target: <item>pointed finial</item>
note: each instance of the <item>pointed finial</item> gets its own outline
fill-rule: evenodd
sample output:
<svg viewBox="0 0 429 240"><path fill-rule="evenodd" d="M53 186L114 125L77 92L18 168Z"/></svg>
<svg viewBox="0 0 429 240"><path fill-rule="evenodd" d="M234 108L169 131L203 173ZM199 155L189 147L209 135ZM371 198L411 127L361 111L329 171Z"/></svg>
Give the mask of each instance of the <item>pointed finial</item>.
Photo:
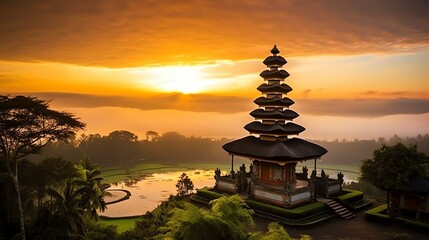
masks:
<svg viewBox="0 0 429 240"><path fill-rule="evenodd" d="M271 51L272 54L275 55L280 53L280 51L278 50L276 45L274 45L273 49Z"/></svg>

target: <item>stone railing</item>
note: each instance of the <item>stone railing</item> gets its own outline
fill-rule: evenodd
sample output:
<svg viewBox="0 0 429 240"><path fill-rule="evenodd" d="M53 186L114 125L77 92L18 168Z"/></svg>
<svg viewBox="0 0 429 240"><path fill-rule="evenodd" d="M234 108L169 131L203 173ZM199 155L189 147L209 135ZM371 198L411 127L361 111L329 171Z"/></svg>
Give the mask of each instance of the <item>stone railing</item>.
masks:
<svg viewBox="0 0 429 240"><path fill-rule="evenodd" d="M343 177L344 177L342 173L337 174L337 179L332 179L322 171L320 177L316 176L317 172L313 171L309 180L307 172L296 173L296 179L301 180L308 181L308 186L295 189L293 184L282 187L280 186L271 186L267 183L261 182L256 179L249 173L247 173L243 167L239 171L230 173L229 175L221 176L219 168L215 172L215 180L216 178L215 188L221 191L231 193L240 193L249 194L250 197L284 207L290 207L298 205L302 203L317 200L316 196L323 197L329 197L341 192L342 191Z"/></svg>
<svg viewBox="0 0 429 240"><path fill-rule="evenodd" d="M301 203L308 202L312 200L312 195L311 186L304 187L296 189L287 189L287 187L284 189L275 188L265 185L258 184L257 181L252 188L251 192L253 197L258 200L271 203L272 204L284 207L292 207Z"/></svg>
<svg viewBox="0 0 429 240"><path fill-rule="evenodd" d="M299 205L299 204L312 201L312 191L311 186L307 186L309 187L301 188L297 189L289 194L289 205L292 206Z"/></svg>
<svg viewBox="0 0 429 240"><path fill-rule="evenodd" d="M315 181L317 196L328 197L340 193L342 190L342 185L344 181L343 179L344 175L341 172L337 174L337 179L330 179L328 174L327 176L322 168L321 176L319 177L315 177L315 175L314 171L313 171L311 179L313 179L310 181Z"/></svg>
<svg viewBox="0 0 429 240"><path fill-rule="evenodd" d="M232 193L237 193L238 191L237 180L229 175L225 175L227 176L223 176L215 177L216 181L215 185L215 189L219 189L218 190L227 192Z"/></svg>
<svg viewBox="0 0 429 240"><path fill-rule="evenodd" d="M221 172L219 168L215 170L215 175L214 177L216 181L215 186L216 189L232 193L249 193L249 184L251 177L251 172L250 172L246 172L246 168L244 164L238 169L240 170L236 172L232 171L231 171L229 175L221 176ZM252 171L253 166L251 165L250 167L250 171Z"/></svg>

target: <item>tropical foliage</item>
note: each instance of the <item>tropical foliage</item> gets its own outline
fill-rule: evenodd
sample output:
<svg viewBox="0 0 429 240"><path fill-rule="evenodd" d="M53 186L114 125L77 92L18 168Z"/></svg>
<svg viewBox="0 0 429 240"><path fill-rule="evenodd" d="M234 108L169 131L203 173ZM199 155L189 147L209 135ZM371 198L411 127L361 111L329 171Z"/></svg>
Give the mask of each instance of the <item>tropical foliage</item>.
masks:
<svg viewBox="0 0 429 240"><path fill-rule="evenodd" d="M237 195L234 196L222 197L211 202L211 208L208 210L186 203L185 204L183 209L178 209L173 210L172 215L166 225L159 230L163 233L156 238L158 239L209 239L246 239L245 227L254 225L252 215L253 211L243 208L244 201Z"/></svg>
<svg viewBox="0 0 429 240"><path fill-rule="evenodd" d="M139 219L136 223L134 229L125 232L120 235L118 239L121 240L128 240L151 239L160 234L159 228L166 225L173 209L183 209L184 205L183 201L178 201L177 197L170 196L168 200L163 202L155 209L151 212L148 212Z"/></svg>
<svg viewBox="0 0 429 240"><path fill-rule="evenodd" d="M79 207L83 209L89 213L91 217L98 219L97 211L104 211L106 208L106 204L104 198L107 194L107 190L111 185L102 183L103 178L99 176L101 173L98 164L92 164L87 157L85 160L81 160L80 164L75 165L75 170L76 168L78 178L74 182L81 192Z"/></svg>
<svg viewBox="0 0 429 240"><path fill-rule="evenodd" d="M294 240L289 235L285 229L279 224L274 222L273 222L268 225L268 232L264 234L260 232L255 233L251 235L248 239L249 240ZM300 235L302 236L298 239L301 240L311 240L311 237L307 235Z"/></svg>

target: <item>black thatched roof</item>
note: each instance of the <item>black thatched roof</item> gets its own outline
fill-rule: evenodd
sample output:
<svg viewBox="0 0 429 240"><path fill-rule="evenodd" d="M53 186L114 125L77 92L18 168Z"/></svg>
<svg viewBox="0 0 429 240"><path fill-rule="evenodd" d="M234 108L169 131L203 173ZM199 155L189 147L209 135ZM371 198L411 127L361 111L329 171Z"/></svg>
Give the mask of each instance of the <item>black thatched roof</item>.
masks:
<svg viewBox="0 0 429 240"><path fill-rule="evenodd" d="M255 98L254 103L260 106L273 106L288 107L294 104L295 102L289 98L287 97L282 98L280 97L269 98L265 97L260 97L256 99Z"/></svg>
<svg viewBox="0 0 429 240"><path fill-rule="evenodd" d="M319 158L327 152L326 149L316 144L314 144L299 138L294 138L284 141L265 141L253 136L249 136L233 141L223 145L223 149L229 153L234 155L263 160L270 160L282 162L307 160Z"/></svg>
<svg viewBox="0 0 429 240"><path fill-rule="evenodd" d="M244 126L246 127L243 127L248 131L252 133L263 134L270 134L287 135L298 134L304 131L306 129L305 128L297 124L290 122L283 124L276 123L274 124L265 124L258 121L254 121Z"/></svg>
<svg viewBox="0 0 429 240"><path fill-rule="evenodd" d="M293 120L293 119L298 117L300 115L299 114L292 110L288 109L286 109L282 111L278 110L270 111L266 111L263 109L255 109L249 114L253 117L257 119L265 119L288 120Z"/></svg>
<svg viewBox="0 0 429 240"><path fill-rule="evenodd" d="M282 69L283 70L274 69L276 70L264 70L264 71L260 73L260 76L265 79L270 78L274 78L283 80L283 79L287 78L290 74L286 71Z"/></svg>
<svg viewBox="0 0 429 240"><path fill-rule="evenodd" d="M287 62L283 57L279 56L268 56L263 62L265 65L270 66L280 66L280 67L287 63Z"/></svg>
<svg viewBox="0 0 429 240"><path fill-rule="evenodd" d="M416 176L411 179L408 185L408 188L410 192L421 193L429 194L429 178L427 177Z"/></svg>
<svg viewBox="0 0 429 240"><path fill-rule="evenodd" d="M263 83L256 89L263 93L276 92L285 94L293 90L292 89L289 85L288 85L284 83L280 84L279 83L269 84Z"/></svg>

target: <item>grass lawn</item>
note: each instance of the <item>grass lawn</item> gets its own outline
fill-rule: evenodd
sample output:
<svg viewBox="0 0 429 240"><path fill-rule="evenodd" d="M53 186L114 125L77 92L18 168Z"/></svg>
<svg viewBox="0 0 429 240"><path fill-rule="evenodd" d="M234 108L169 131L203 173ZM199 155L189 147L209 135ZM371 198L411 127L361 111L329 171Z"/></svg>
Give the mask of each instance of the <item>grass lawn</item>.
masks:
<svg viewBox="0 0 429 240"><path fill-rule="evenodd" d="M128 218L119 218L115 219L107 218L100 218L99 222L105 224L109 225L113 225L117 226L117 231L118 233L122 233L133 228L134 228L135 222L140 218L138 217L132 217Z"/></svg>
<svg viewBox="0 0 429 240"><path fill-rule="evenodd" d="M173 165L160 164L154 163L142 163L144 164L139 164L131 168L129 168L129 172L146 171L153 170L157 170L164 169L168 170L171 168L177 168L177 166Z"/></svg>

